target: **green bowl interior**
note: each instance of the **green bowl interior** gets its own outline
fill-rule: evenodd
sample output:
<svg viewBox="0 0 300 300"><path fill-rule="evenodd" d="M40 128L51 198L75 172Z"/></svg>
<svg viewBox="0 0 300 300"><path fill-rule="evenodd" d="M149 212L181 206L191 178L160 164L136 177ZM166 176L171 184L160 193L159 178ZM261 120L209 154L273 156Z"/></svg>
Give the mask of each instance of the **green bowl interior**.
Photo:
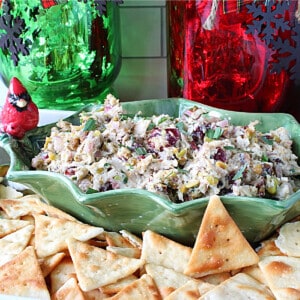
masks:
<svg viewBox="0 0 300 300"><path fill-rule="evenodd" d="M45 171L38 171L30 170L31 158L39 152L44 143L45 138L49 133L53 123L37 128L27 133L24 139L16 140L6 134L0 135L0 145L9 155L11 163L7 178L11 181L21 183L43 197L45 201L75 216L85 222L95 225L104 227L108 230L116 230L126 229L139 234L148 228L156 231L185 244L191 244L195 239L205 209L208 201L208 197L176 204L161 196L141 189L124 189L91 194L84 194L65 176ZM242 197L222 196L221 198L227 209L246 237L251 242L256 242L270 235L278 226L300 214L300 190L284 201L278 201L267 199ZM132 115L140 111L147 115L168 114L172 116L180 116L183 111L190 107L195 105L203 107L207 110L219 113L223 117L229 119L231 123L238 125L247 125L250 121L260 120L257 129L264 132L282 126L287 128L294 142L293 149L296 155L300 157L300 125L291 115L278 113L274 114L233 112L214 108L191 101L179 98L170 98L168 99L155 99L121 103L127 114ZM79 123L79 111L67 119L73 123ZM87 106L81 110L91 110L94 106Z"/></svg>

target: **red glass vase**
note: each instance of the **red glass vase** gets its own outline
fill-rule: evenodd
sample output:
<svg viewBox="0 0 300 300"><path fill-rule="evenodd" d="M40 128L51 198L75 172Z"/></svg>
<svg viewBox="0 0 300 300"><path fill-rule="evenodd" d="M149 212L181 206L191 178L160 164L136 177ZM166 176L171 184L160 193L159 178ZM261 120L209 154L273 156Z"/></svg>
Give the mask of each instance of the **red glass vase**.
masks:
<svg viewBox="0 0 300 300"><path fill-rule="evenodd" d="M255 112L272 112L282 110L289 105L287 99L292 101L292 97L297 97L300 79L300 26L297 14L297 1L268 1L212 0L188 1L167 1L168 41L168 97L183 97L216 107L233 110Z"/></svg>

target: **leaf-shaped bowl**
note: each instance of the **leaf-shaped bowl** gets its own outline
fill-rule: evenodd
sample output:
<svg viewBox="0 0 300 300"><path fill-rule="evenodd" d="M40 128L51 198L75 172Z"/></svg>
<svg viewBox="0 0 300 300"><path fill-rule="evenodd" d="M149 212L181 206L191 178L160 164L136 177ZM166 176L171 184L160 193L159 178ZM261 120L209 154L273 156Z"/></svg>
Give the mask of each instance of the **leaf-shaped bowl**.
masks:
<svg viewBox="0 0 300 300"><path fill-rule="evenodd" d="M151 229L175 240L188 245L194 242L205 209L208 201L207 197L176 204L157 194L141 189L124 189L88 194L83 193L71 180L62 175L46 171L30 170L31 158L39 152L44 143L45 138L49 133L54 124L49 124L37 128L27 133L23 140L17 140L3 133L0 138L0 146L6 151L10 158L10 166L7 176L9 181L21 184L41 195L46 202L71 214L83 221L90 224L103 227L107 230L117 231L123 229L139 234L147 229ZM221 199L231 215L247 239L253 244L267 237L279 226L300 214L300 189L287 199L281 201L264 198L221 196ZM133 115L140 110L147 116L162 114L168 114L172 116L180 116L183 111L190 107L195 105L204 107L208 111L217 111L221 117L229 118L231 123L237 125L247 125L252 121L259 120L260 124L255 128L264 132L283 126L288 130L293 141L293 152L300 157L300 125L291 115L279 113L249 113L229 111L218 109L180 98L170 98L168 99L154 99L121 103L126 112ZM74 123L78 123L80 110L66 119ZM91 110L93 106L87 106L82 110Z"/></svg>

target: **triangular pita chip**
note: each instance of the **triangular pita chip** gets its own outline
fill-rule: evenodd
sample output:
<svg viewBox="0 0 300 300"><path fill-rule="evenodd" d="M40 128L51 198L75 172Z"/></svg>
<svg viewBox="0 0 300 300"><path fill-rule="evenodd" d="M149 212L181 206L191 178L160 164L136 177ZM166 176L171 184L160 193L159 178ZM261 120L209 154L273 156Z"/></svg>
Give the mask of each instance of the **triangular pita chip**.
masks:
<svg viewBox="0 0 300 300"><path fill-rule="evenodd" d="M250 276L242 273L239 273L234 276L228 279L219 285L209 291L198 299L201 300L212 300L210 299L219 300L245 299L258 300L270 300L275 299L270 290L264 285L260 283Z"/></svg>
<svg viewBox="0 0 300 300"><path fill-rule="evenodd" d="M68 248L74 264L79 283L79 285L83 291L88 291L117 281L133 273L144 265L144 260L125 257L100 248L98 248L71 238L68 241Z"/></svg>
<svg viewBox="0 0 300 300"><path fill-rule="evenodd" d="M84 294L83 293L78 285L77 281L75 278L71 277L71 278L67 280L63 286L50 298L53 300L85 300Z"/></svg>
<svg viewBox="0 0 300 300"><path fill-rule="evenodd" d="M55 207L39 201L37 204L44 212L47 215L51 217L56 218L65 219L71 221L75 221L79 223L82 223L77 220L77 219L61 210Z"/></svg>
<svg viewBox="0 0 300 300"><path fill-rule="evenodd" d="M93 290L85 292L84 290L83 292L85 299L86 300L100 300L109 299L110 295L102 293L103 292L99 289L93 289Z"/></svg>
<svg viewBox="0 0 300 300"><path fill-rule="evenodd" d="M138 277L134 275L129 275L129 276L122 278L116 282L108 285L103 286L99 289L105 294L115 294L119 292L126 286L138 279Z"/></svg>
<svg viewBox="0 0 300 300"><path fill-rule="evenodd" d="M252 277L263 284L267 285L267 283L263 274L261 270L258 265L251 265L253 266L249 266L242 269L241 272L246 274Z"/></svg>
<svg viewBox="0 0 300 300"><path fill-rule="evenodd" d="M133 258L140 258L141 256L141 249L137 248L125 248L121 247L107 246L106 249L107 250L115 253L121 255Z"/></svg>
<svg viewBox="0 0 300 300"><path fill-rule="evenodd" d="M41 258L38 260L44 277L46 277L49 273L53 271L53 270L60 262L65 256L65 253L61 252L60 252L47 257Z"/></svg>
<svg viewBox="0 0 300 300"><path fill-rule="evenodd" d="M167 296L164 300L182 300L180 299L189 300L198 300L200 296L204 295L206 293L210 290L214 288L216 286L211 284L193 279L192 279L186 283L182 286Z"/></svg>
<svg viewBox="0 0 300 300"><path fill-rule="evenodd" d="M283 256L270 256L268 257L264 257L259 263L259 267L260 267L271 290L278 300L287 300L285 299L294 300L300 300L300 258L289 257Z"/></svg>
<svg viewBox="0 0 300 300"><path fill-rule="evenodd" d="M148 230L143 233L143 240L142 253L141 258L144 259L148 263L160 265L175 270L175 271L183 273L187 265L190 258L192 252L192 248L185 246L165 237L150 230Z"/></svg>
<svg viewBox="0 0 300 300"><path fill-rule="evenodd" d="M142 246L142 242L143 243L142 239L137 236L126 230L121 230L120 232L123 237L127 239L130 243L136 247L140 248L141 250Z"/></svg>
<svg viewBox="0 0 300 300"><path fill-rule="evenodd" d="M284 255L278 247L276 246L275 241L276 238L272 237L273 238L270 238L261 242L261 244L257 250L256 248L256 251L261 260L263 257L270 256L277 256Z"/></svg>
<svg viewBox="0 0 300 300"><path fill-rule="evenodd" d="M30 198L25 201L22 200L23 198L17 200L13 199L4 199L0 200L0 206L10 218L15 219L30 214L43 214L44 210L40 207L38 206L36 202L36 198L32 197L34 198Z"/></svg>
<svg viewBox="0 0 300 300"><path fill-rule="evenodd" d="M300 257L300 221L296 222L290 223L287 223L282 226L281 227L279 231L279 235L275 241L275 245L285 254L289 256L298 257Z"/></svg>
<svg viewBox="0 0 300 300"><path fill-rule="evenodd" d="M0 219L0 238L1 238L6 235L11 233L30 224L28 221L20 220L2 219Z"/></svg>
<svg viewBox="0 0 300 300"><path fill-rule="evenodd" d="M103 232L103 228L88 225L63 219L54 218L47 216L39 215L35 215L35 246L38 257L45 257L64 250L67 249L67 244L66 242L68 238L73 237L79 240L84 241L88 240L95 237Z"/></svg>
<svg viewBox="0 0 300 300"><path fill-rule="evenodd" d="M129 241L120 234L116 232L105 232L105 237L107 242L109 246L117 247L121 247L132 248L133 246Z"/></svg>
<svg viewBox="0 0 300 300"><path fill-rule="evenodd" d="M142 277L128 285L117 294L109 299L112 300L135 300L139 299L156 300L160 300L162 299L151 276L146 274L145 273Z"/></svg>
<svg viewBox="0 0 300 300"><path fill-rule="evenodd" d="M76 278L76 274L74 266L72 259L68 256L65 256L60 262L52 271L49 275L50 287L51 294L55 293L60 287L64 285L64 284L69 278L74 277Z"/></svg>
<svg viewBox="0 0 300 300"><path fill-rule="evenodd" d="M0 184L0 199L15 199L20 198L24 195L23 194L10 186L5 186L2 184Z"/></svg>
<svg viewBox="0 0 300 300"><path fill-rule="evenodd" d="M0 267L0 290L2 294L26 297L36 299L41 299L45 300L50 299L50 296L43 276L36 257L33 247L28 247L13 259Z"/></svg>
<svg viewBox="0 0 300 300"><path fill-rule="evenodd" d="M159 291L162 297L164 298L185 284L192 279L192 278L181 273L177 272L172 269L166 268L162 266L153 264L146 264L145 267L146 273L150 275L154 280Z"/></svg>
<svg viewBox="0 0 300 300"><path fill-rule="evenodd" d="M0 265L2 265L10 260L23 251L28 244L31 237L34 229L34 225L28 225L0 239Z"/></svg>
<svg viewBox="0 0 300 300"><path fill-rule="evenodd" d="M211 284L217 285L226 280L232 276L230 272L223 272L221 273L211 274L201 277L201 281L202 280Z"/></svg>
<svg viewBox="0 0 300 300"><path fill-rule="evenodd" d="M205 211L187 268L185 270L185 274L195 277L201 277L206 275L235 270L258 263L259 257L245 238L238 227L225 208L219 197L215 196L212 196Z"/></svg>

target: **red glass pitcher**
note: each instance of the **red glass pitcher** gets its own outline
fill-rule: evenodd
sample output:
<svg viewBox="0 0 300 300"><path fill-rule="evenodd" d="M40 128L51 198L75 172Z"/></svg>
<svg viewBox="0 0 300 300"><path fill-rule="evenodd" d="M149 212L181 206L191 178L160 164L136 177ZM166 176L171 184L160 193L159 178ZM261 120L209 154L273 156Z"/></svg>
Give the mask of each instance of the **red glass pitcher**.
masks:
<svg viewBox="0 0 300 300"><path fill-rule="evenodd" d="M283 110L298 97L300 99L299 89L300 85L300 17L297 11L298 7L297 1L287 1L209 0L189 0L185 1L167 1L168 40L168 97L182 97L201 102L208 105L231 110L258 112L271 112Z"/></svg>

